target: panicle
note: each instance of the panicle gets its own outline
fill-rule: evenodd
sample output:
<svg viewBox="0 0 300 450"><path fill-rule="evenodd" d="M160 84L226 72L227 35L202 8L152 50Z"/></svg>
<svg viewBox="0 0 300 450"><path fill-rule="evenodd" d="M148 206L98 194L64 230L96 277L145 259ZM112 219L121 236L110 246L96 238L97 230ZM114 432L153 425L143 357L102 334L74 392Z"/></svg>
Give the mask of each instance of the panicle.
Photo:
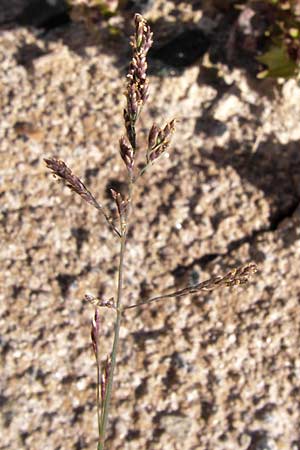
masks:
<svg viewBox="0 0 300 450"><path fill-rule="evenodd" d="M127 137L135 153L136 148L135 123L138 117L141 108L146 101L148 97L147 61L146 58L148 52L153 42L153 35L147 22L140 14L135 14L135 32L131 39L131 44L133 51L132 58L129 67L129 71L127 75L126 100L126 107L124 111L124 119Z"/></svg>

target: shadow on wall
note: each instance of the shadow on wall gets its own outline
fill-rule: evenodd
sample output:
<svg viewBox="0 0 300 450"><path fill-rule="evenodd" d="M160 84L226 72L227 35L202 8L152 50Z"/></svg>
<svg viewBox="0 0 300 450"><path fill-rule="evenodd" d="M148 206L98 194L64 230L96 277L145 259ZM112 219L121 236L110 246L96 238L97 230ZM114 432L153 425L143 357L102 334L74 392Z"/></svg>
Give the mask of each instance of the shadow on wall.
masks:
<svg viewBox="0 0 300 450"><path fill-rule="evenodd" d="M281 221L286 217L290 217L297 208L300 202L300 166L299 141L291 142L285 145L280 144L273 135L268 135L253 153L253 142L245 143L241 148L241 143L231 140L226 148L214 147L212 151L206 152L201 148L201 154L214 161L218 167L232 166L238 174L264 193L270 206L270 230L275 230Z"/></svg>

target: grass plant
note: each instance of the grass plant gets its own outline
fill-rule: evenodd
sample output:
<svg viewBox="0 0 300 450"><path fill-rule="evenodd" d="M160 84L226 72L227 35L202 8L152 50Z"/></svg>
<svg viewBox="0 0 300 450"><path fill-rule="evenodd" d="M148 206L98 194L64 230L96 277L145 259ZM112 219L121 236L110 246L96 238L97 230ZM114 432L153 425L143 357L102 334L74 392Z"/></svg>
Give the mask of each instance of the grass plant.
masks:
<svg viewBox="0 0 300 450"><path fill-rule="evenodd" d="M108 228L119 242L119 254L118 277L115 297L108 299L99 298L88 295L84 296L95 308L91 331L91 338L96 361L97 375L97 391L98 441L97 450L104 450L113 388L114 376L117 361L119 342L120 329L124 315L134 308L143 307L157 301L194 294L198 294L202 291L210 291L223 286L233 286L246 283L248 279L256 270L256 266L251 263L231 271L224 276L213 278L193 286L189 286L180 290L173 290L170 294L160 295L146 299L139 299L135 304L127 304L123 296L124 260L125 260L128 231L130 226L133 192L136 184L142 177L146 170L157 164L161 157L170 146L172 137L175 130L175 119L170 120L162 127L154 123L149 130L147 150L139 150L136 129L136 124L148 97L147 54L153 43L153 35L147 22L141 15L136 14L134 19L135 31L131 39L132 55L127 76L126 90L125 94L126 102L123 115L124 121L124 134L119 141L119 152L125 166L127 174L128 193L125 197L115 190L111 190L111 194L116 206L118 221L117 225L106 209L63 161L55 158L44 159L47 167L73 191L100 212ZM112 308L116 314L114 329L112 350L108 356L102 354L100 343L101 339L100 316L102 308ZM144 159L142 165L137 165L138 156Z"/></svg>

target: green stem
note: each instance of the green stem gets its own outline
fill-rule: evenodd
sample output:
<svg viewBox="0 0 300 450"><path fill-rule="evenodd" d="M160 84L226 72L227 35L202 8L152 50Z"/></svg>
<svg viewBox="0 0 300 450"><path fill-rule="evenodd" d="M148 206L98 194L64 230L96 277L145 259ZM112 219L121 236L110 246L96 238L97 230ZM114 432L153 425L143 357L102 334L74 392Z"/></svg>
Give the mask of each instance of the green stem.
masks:
<svg viewBox="0 0 300 450"><path fill-rule="evenodd" d="M119 336L122 314L121 306L122 296L123 275L124 263L124 259L126 240L126 232L121 236L120 245L120 255L118 277L117 300L116 306L117 308L117 315L115 325L113 346L111 356L111 363L109 376L104 403L103 406L102 421L98 445L97 450L104 450L106 430L108 417L112 391L114 373L116 364L116 360L118 348L119 340Z"/></svg>
<svg viewBox="0 0 300 450"><path fill-rule="evenodd" d="M101 378L101 371L99 355L98 351L99 345L99 341L97 344L96 365L97 363L97 411L98 427L98 431L100 436L101 428L101 417L100 413L101 409L100 398Z"/></svg>
<svg viewBox="0 0 300 450"><path fill-rule="evenodd" d="M121 305L122 299L123 278L124 268L124 260L129 217L131 213L132 194L134 181L130 175L129 180L129 190L128 195L129 203L126 215L126 229L122 231L122 234L120 238L120 249L119 258L118 277L117 292L116 309L117 313L114 331L114 337L111 358L111 362L109 375L104 402L103 404L101 418L101 426L99 430L99 440L97 450L104 450L105 446L105 438L110 405L116 361L118 349L121 321L123 314L123 309Z"/></svg>

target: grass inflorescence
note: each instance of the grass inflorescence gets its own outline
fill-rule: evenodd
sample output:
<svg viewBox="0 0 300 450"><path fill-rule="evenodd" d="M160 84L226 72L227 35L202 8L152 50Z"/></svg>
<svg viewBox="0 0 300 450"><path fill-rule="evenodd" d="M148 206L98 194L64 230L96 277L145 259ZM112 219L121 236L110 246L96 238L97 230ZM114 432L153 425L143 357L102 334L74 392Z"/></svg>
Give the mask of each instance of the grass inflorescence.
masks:
<svg viewBox="0 0 300 450"><path fill-rule="evenodd" d="M160 126L155 123L151 126L148 135L148 144L145 150L138 149L136 126L144 105L148 99L147 54L153 43L153 35L147 22L141 15L136 14L134 19L135 31L131 38L132 56L128 71L125 94L126 102L123 113L124 123L124 132L119 141L119 152L125 166L127 174L128 192L126 196L112 189L111 194L116 206L119 224L116 226L113 219L103 206L63 161L55 158L44 159L47 167L74 192L100 212L104 219L109 229L118 240L120 248L119 253L118 278L115 297L107 299L86 295L85 299L92 304L95 308L91 329L91 339L96 361L97 375L97 386L98 450L104 450L107 426L116 364L119 345L119 338L122 321L125 312L161 300L193 294L198 294L202 291L211 291L219 287L240 285L246 283L248 279L256 270L256 266L251 263L239 268L232 270L226 275L213 278L196 285L178 290L173 290L170 294L156 296L148 299L141 299L130 305L126 304L123 298L123 286L125 253L131 216L133 192L135 186L146 170L156 164L170 146L175 129L175 118ZM101 340L100 313L100 308L112 308L116 314L113 337L113 345L110 355L103 355L99 344ZM137 156L144 157L143 165L137 165Z"/></svg>

